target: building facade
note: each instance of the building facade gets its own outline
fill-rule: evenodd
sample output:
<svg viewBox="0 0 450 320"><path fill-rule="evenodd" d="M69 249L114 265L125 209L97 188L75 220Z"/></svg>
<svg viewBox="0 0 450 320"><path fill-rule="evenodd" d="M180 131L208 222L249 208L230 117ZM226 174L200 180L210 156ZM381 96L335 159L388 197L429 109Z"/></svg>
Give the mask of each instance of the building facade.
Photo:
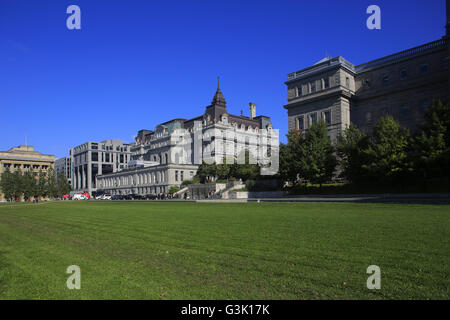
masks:
<svg viewBox="0 0 450 320"><path fill-rule="evenodd" d="M69 184L71 184L72 168L71 169L72 163L71 158L69 157L62 157L64 158L59 158L55 160L55 174L57 178L59 174L63 174L67 179Z"/></svg>
<svg viewBox="0 0 450 320"><path fill-rule="evenodd" d="M123 170L131 159L130 146L119 140L107 140L100 142L88 142L71 149L70 150L71 174L71 183L73 192L87 192L91 193L97 191L97 183L96 176L104 174L113 173Z"/></svg>
<svg viewBox="0 0 450 320"><path fill-rule="evenodd" d="M20 145L22 146L14 147L7 151L0 151L0 179L3 172L8 169L12 172L19 170L23 173L26 171L32 171L36 177L41 170L45 175L50 168L54 168L55 157L51 155L44 154L34 151L34 147L25 145ZM0 191L0 200L4 200L3 194Z"/></svg>
<svg viewBox="0 0 450 320"><path fill-rule="evenodd" d="M262 143L258 136L261 129L268 130L269 136L273 132L270 118L262 115L256 117L256 107L255 103L249 103L249 116L239 116L228 113L224 97L219 86L210 105L206 107L204 114L191 119L178 118L163 123L156 126L155 130L140 130L136 136L136 140L130 147L132 160L127 169L120 172L97 175L97 186L109 194L155 194L168 192L171 186L181 186L183 181L192 179L196 174L199 165L204 161L220 163L225 159L230 161L248 149L253 155L255 160ZM139 166L129 166L137 162L141 162Z"/></svg>
<svg viewBox="0 0 450 320"><path fill-rule="evenodd" d="M445 101L449 99L450 86L449 63L450 52L448 47L450 23L446 23L447 34L441 39L369 62L359 65L355 65L340 56L332 58L328 57L309 67L289 74L286 82L288 94L288 103L284 107L288 113L289 130L297 129L301 131L307 130L312 123L322 120L327 123L330 139L335 140L348 127L351 122L366 132L370 133L379 118L387 114L392 115L402 126L415 130L423 121L423 116L426 109L434 100L441 99ZM449 16L449 5L447 0L447 21Z"/></svg>

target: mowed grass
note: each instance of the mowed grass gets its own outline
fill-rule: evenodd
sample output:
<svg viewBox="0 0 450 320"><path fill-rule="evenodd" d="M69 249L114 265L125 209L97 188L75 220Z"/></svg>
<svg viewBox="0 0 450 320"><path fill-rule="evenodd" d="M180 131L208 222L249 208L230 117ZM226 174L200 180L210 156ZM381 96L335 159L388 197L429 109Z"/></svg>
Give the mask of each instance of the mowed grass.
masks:
<svg viewBox="0 0 450 320"><path fill-rule="evenodd" d="M432 299L449 299L449 265L450 205L411 205L336 203L197 203L151 202L85 202L79 201L24 205L4 205L0 207L0 299ZM72 264L81 267L81 290L68 290L66 268ZM370 264L381 267L381 290L368 290L366 269Z"/></svg>

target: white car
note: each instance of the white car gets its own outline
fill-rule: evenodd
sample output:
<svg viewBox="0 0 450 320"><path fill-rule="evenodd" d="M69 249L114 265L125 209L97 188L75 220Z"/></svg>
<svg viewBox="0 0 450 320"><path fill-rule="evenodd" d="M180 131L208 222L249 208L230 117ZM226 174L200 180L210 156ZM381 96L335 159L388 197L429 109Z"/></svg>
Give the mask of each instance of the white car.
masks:
<svg viewBox="0 0 450 320"><path fill-rule="evenodd" d="M72 200L86 200L87 198L85 195L81 194L75 194L72 198Z"/></svg>
<svg viewBox="0 0 450 320"><path fill-rule="evenodd" d="M102 196L102 200L111 200L111 195L107 194L105 194Z"/></svg>

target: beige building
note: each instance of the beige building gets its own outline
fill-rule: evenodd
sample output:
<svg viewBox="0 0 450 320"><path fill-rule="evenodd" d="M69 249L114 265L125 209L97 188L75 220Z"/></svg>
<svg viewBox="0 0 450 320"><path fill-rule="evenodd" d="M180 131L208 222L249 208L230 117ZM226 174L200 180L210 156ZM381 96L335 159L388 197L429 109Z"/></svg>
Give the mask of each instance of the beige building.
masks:
<svg viewBox="0 0 450 320"><path fill-rule="evenodd" d="M379 118L387 114L391 115L403 125L413 131L423 122L425 109L435 100L441 99L445 101L450 98L450 78L449 69L450 49L448 43L450 36L450 6L447 0L447 28L446 35L437 40L359 65L355 65L340 56L332 58L328 57L311 66L289 74L287 82L288 104L284 106L288 113L289 129L308 130L312 123L322 120L326 122L330 136L334 141L348 127L351 122L366 132L370 133Z"/></svg>
<svg viewBox="0 0 450 320"><path fill-rule="evenodd" d="M8 169L12 172L20 169L22 173L30 169L36 176L41 169L45 174L50 168L54 168L55 157L52 155L48 155L36 152L32 146L23 145L15 147L7 151L0 151L0 179L3 172ZM0 191L0 201L5 199Z"/></svg>

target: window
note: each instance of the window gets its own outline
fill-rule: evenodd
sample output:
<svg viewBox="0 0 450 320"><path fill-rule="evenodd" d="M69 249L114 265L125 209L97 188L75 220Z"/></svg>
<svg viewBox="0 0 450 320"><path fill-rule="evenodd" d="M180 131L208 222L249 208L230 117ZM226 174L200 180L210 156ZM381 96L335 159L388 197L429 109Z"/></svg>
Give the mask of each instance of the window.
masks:
<svg viewBox="0 0 450 320"><path fill-rule="evenodd" d="M327 88L329 88L329 79L327 76L325 79L324 77L324 81L323 84L324 82L324 86L325 90Z"/></svg>
<svg viewBox="0 0 450 320"><path fill-rule="evenodd" d="M366 122L367 124L371 124L372 122L372 114L371 112L367 112L366 115Z"/></svg>
<svg viewBox="0 0 450 320"><path fill-rule="evenodd" d="M365 79L365 83L364 81L366 87L369 88L371 87L371 81L369 79Z"/></svg>
<svg viewBox="0 0 450 320"><path fill-rule="evenodd" d="M178 172L176 169L175 174L175 181L178 181Z"/></svg>
<svg viewBox="0 0 450 320"><path fill-rule="evenodd" d="M92 152L91 157L92 159L90 160L94 161L98 161L98 152Z"/></svg>
<svg viewBox="0 0 450 320"><path fill-rule="evenodd" d="M183 181L184 179L184 171L181 171L180 174L180 180Z"/></svg>
<svg viewBox="0 0 450 320"><path fill-rule="evenodd" d="M346 87L349 88L350 88L350 81L349 77L346 77Z"/></svg>
<svg viewBox="0 0 450 320"><path fill-rule="evenodd" d="M310 113L311 123L316 123L317 121L317 113L312 113L311 115Z"/></svg>
<svg viewBox="0 0 450 320"><path fill-rule="evenodd" d="M325 111L324 114L324 121L325 121L327 125L331 125L331 111L329 110L327 111Z"/></svg>
<svg viewBox="0 0 450 320"><path fill-rule="evenodd" d="M420 67L420 75L424 75L428 74L428 64L421 64Z"/></svg>
<svg viewBox="0 0 450 320"><path fill-rule="evenodd" d="M302 94L302 89L301 85L299 85L295 88L297 88L297 96L301 96Z"/></svg>
<svg viewBox="0 0 450 320"><path fill-rule="evenodd" d="M302 116L297 118L296 128L300 130L304 130L304 117Z"/></svg>
<svg viewBox="0 0 450 320"><path fill-rule="evenodd" d="M381 115L382 117L387 115L388 113L388 109L386 108L382 108L381 111Z"/></svg>
<svg viewBox="0 0 450 320"><path fill-rule="evenodd" d="M425 113L428 108L430 104L428 101L422 101L420 108L421 113Z"/></svg>
<svg viewBox="0 0 450 320"><path fill-rule="evenodd" d="M406 80L407 78L407 71L406 69L402 69L400 72L400 79L402 80Z"/></svg>
<svg viewBox="0 0 450 320"><path fill-rule="evenodd" d="M19 164L14 164L14 168L19 168L22 166Z"/></svg>
<svg viewBox="0 0 450 320"><path fill-rule="evenodd" d="M402 105L400 109L402 119L403 118L404 118L408 117L409 111L409 109L407 105L405 104L406 105Z"/></svg>
<svg viewBox="0 0 450 320"><path fill-rule="evenodd" d="M316 90L316 85L315 81L313 82L311 82L310 85L311 93L314 93Z"/></svg>
<svg viewBox="0 0 450 320"><path fill-rule="evenodd" d="M9 163L4 163L4 168L10 168L11 166L11 164Z"/></svg>
<svg viewBox="0 0 450 320"><path fill-rule="evenodd" d="M383 84L387 85L389 82L389 75L387 74L383 74L382 76L382 80Z"/></svg>
<svg viewBox="0 0 450 320"><path fill-rule="evenodd" d="M28 169L30 168L30 164L25 164L24 163L23 168Z"/></svg>

